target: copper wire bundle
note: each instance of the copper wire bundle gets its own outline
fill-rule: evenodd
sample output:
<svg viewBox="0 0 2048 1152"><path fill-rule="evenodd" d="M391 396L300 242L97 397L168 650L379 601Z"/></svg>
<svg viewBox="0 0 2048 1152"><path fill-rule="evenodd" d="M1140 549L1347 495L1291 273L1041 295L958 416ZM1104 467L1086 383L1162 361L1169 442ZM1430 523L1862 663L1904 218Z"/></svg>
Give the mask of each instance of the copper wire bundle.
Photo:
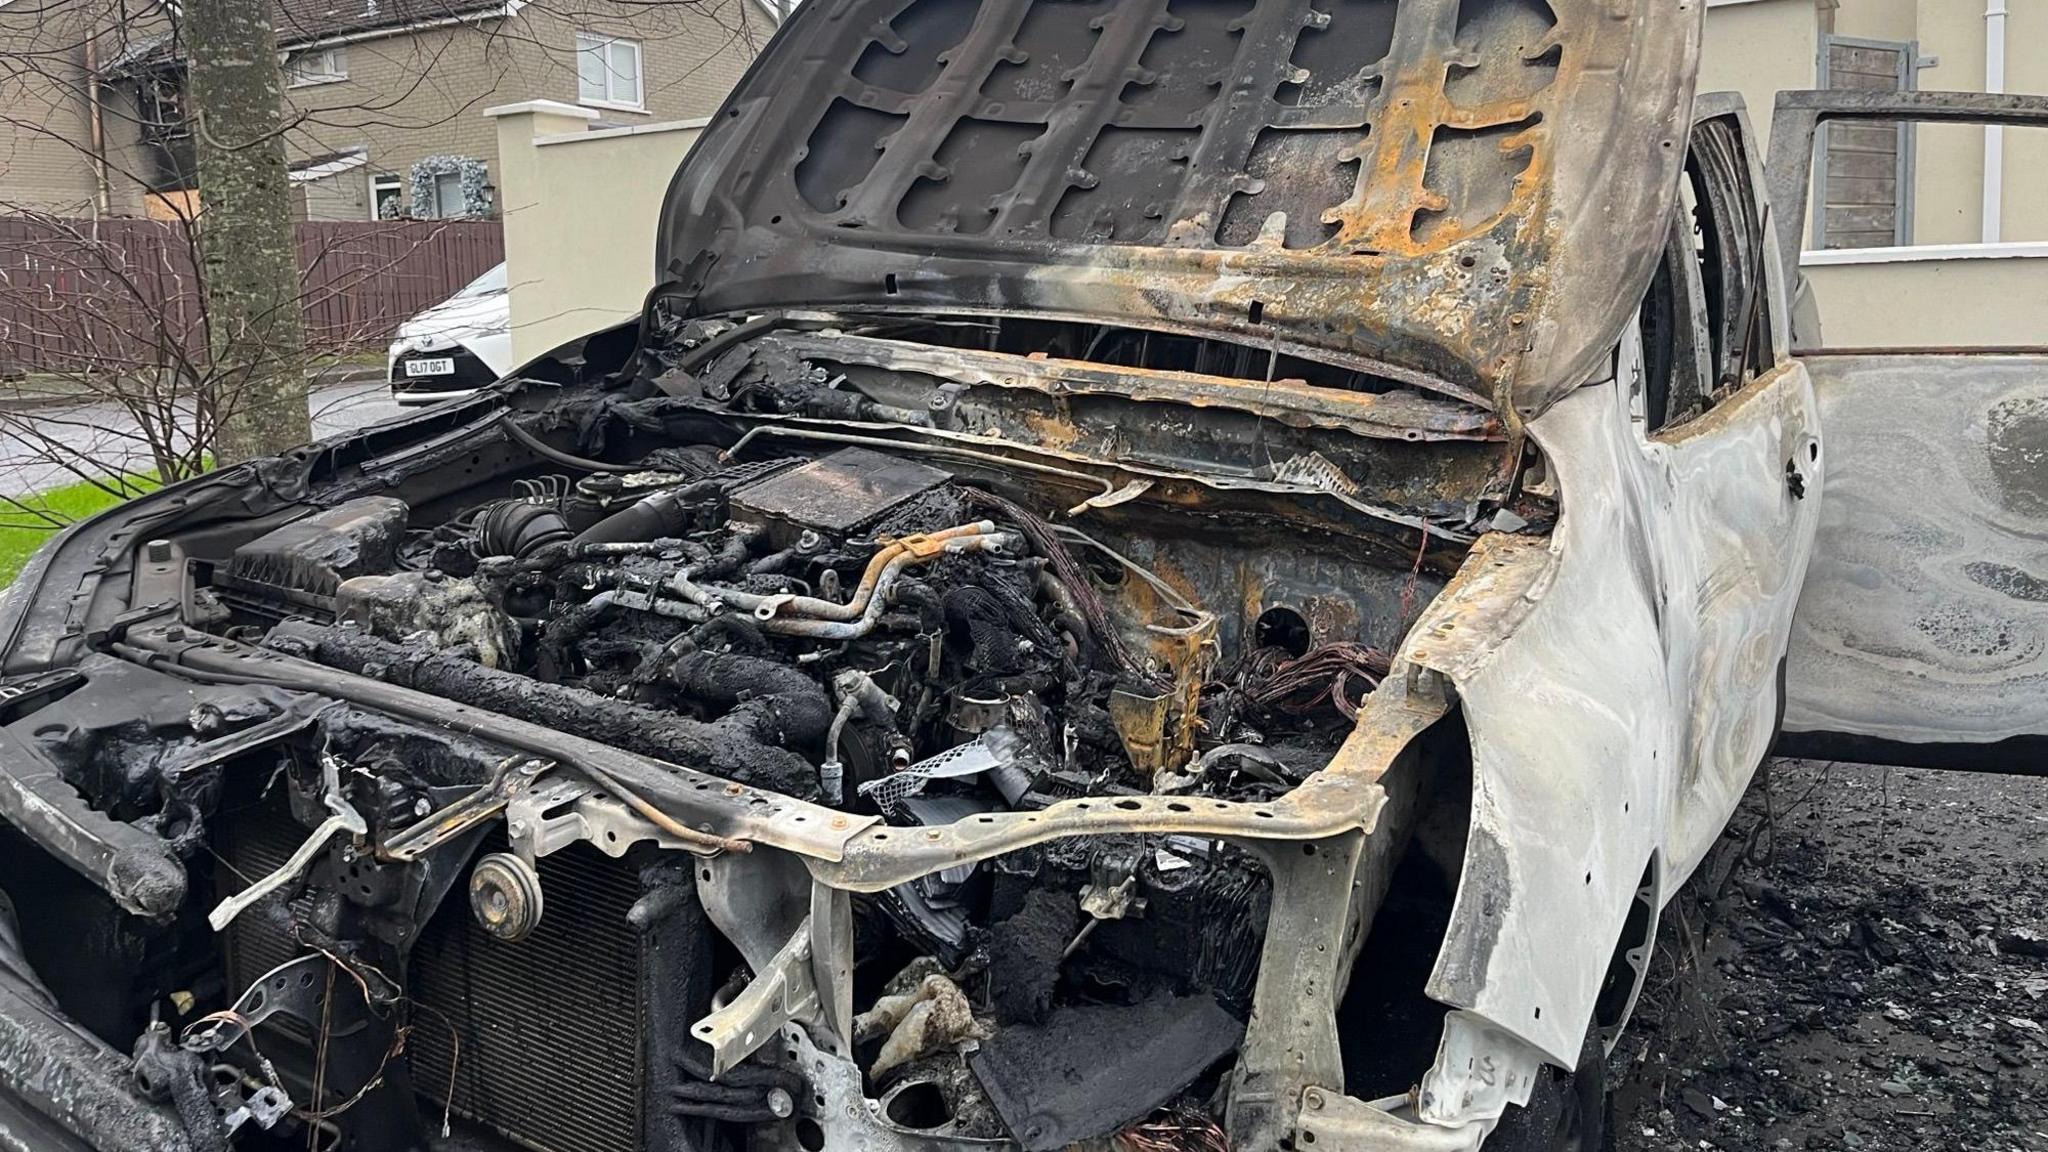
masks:
<svg viewBox="0 0 2048 1152"><path fill-rule="evenodd" d="M1156 1111L1149 1117L1120 1131L1112 1141L1119 1152L1229 1152L1227 1137L1215 1120L1193 1103L1183 1100Z"/></svg>
<svg viewBox="0 0 2048 1152"><path fill-rule="evenodd" d="M1256 707L1303 716L1331 706L1347 720L1356 720L1358 697L1375 687L1389 670L1389 657L1377 649L1356 642L1334 642L1317 646L1298 656L1290 656L1283 649L1271 647L1257 649L1247 656L1229 678L1230 685ZM1362 681L1362 690L1354 690L1353 680Z"/></svg>
<svg viewBox="0 0 2048 1152"><path fill-rule="evenodd" d="M1060 581L1072 596L1092 635L1091 639L1120 671L1131 680L1163 690L1169 686L1168 680L1148 670L1128 646L1077 560L1057 537L1048 523L1014 503L992 493L971 489L966 493L970 502L991 510L1017 526L1049 564Z"/></svg>

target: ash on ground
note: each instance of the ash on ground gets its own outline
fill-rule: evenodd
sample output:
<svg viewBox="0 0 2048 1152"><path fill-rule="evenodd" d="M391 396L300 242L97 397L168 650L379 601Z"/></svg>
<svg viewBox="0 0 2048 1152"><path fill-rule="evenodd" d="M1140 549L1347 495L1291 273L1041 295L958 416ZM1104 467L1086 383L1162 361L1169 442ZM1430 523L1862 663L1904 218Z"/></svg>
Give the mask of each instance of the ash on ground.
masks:
<svg viewBox="0 0 2048 1152"><path fill-rule="evenodd" d="M1619 1152L1848 1148L1877 1151L2048 1151L2048 780L1785 760L1768 763L1720 846L1665 912L1642 1000L1610 1063L1613 1144Z"/></svg>

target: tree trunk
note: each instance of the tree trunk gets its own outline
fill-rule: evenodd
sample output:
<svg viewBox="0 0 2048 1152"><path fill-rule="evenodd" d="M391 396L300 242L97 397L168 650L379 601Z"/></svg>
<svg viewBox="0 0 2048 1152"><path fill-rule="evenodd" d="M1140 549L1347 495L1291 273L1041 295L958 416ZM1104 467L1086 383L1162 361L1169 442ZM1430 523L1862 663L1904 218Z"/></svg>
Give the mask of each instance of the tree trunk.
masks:
<svg viewBox="0 0 2048 1152"><path fill-rule="evenodd" d="M271 19L273 0L187 0L183 38L190 60L189 82L200 183L200 243L212 365L206 388L218 420L214 456L220 464L278 453L311 439L290 183L281 129L282 83Z"/></svg>

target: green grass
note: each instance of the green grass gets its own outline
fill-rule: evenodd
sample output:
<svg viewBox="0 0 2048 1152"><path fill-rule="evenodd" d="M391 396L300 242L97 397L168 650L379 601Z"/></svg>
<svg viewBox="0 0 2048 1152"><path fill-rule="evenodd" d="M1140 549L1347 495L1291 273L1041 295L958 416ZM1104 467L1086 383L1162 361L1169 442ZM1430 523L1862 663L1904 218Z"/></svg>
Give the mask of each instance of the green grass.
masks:
<svg viewBox="0 0 2048 1152"><path fill-rule="evenodd" d="M0 588L11 582L31 555L67 524L86 518L160 485L154 474L107 482L106 487L84 481L21 497L0 497ZM128 495L115 495L106 488L128 488Z"/></svg>

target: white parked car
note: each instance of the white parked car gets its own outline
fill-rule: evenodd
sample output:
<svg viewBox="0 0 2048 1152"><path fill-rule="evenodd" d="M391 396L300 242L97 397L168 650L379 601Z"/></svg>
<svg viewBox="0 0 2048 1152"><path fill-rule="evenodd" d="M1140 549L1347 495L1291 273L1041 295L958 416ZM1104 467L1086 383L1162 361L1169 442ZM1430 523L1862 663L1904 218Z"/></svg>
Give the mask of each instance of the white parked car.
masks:
<svg viewBox="0 0 2048 1152"><path fill-rule="evenodd" d="M442 302L423 311L400 326L389 349L387 375L396 401L402 405L422 405L465 396L501 378L512 366L506 265L500 263Z"/></svg>

